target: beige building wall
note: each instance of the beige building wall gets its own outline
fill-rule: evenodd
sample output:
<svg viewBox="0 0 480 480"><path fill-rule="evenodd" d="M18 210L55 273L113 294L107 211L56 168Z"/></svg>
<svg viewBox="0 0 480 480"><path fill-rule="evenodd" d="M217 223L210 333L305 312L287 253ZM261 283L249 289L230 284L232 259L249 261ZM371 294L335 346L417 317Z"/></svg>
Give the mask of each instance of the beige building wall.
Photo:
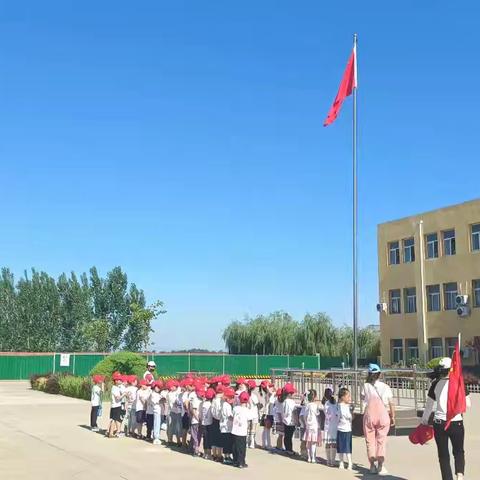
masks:
<svg viewBox="0 0 480 480"><path fill-rule="evenodd" d="M379 301L388 305L387 310L380 313L382 363L392 365L392 340L403 340L403 361L407 360L406 339L418 339L419 358L428 360L432 355L429 349L429 339L442 338L443 352L446 355L445 339L454 337L460 332L462 336L462 345L466 352L465 364L478 362L478 353L467 347L478 336L477 343L480 339L480 308L473 304L472 280L480 279L480 250L474 251L472 243L472 225L480 224L480 199L426 213L378 225ZM470 316L460 317L455 310L445 310L444 283L457 282L458 293L469 295ZM427 302L426 289L427 285L440 285L441 311L427 311ZM447 256L443 245L442 231L455 229L456 254ZM426 259L426 234L437 233L439 253L438 258ZM404 289L416 287L416 313L406 313ZM390 309L389 291L401 288L401 314L392 313ZM408 263L404 263L403 239L414 238L415 261ZM389 265L389 244L398 241L400 246L400 264Z"/></svg>

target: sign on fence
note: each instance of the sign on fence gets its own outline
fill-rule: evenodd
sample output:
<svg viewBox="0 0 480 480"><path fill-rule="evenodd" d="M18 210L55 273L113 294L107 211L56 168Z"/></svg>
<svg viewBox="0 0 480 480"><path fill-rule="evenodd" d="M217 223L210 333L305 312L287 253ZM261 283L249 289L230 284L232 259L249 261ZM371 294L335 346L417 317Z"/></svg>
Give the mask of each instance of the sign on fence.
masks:
<svg viewBox="0 0 480 480"><path fill-rule="evenodd" d="M61 353L63 354L60 354L60 367L69 367L70 365L70 354L65 353Z"/></svg>

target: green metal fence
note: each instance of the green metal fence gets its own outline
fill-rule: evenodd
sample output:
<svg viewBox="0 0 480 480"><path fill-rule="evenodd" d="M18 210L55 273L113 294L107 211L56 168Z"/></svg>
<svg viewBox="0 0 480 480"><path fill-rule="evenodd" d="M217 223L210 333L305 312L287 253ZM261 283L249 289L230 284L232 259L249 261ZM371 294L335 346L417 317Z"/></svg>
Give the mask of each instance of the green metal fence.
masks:
<svg viewBox="0 0 480 480"><path fill-rule="evenodd" d="M174 376L181 372L197 371L201 372L224 373L232 375L252 376L269 376L271 368L325 369L342 366L342 358L336 357L272 355L187 354L186 354L143 354L147 358L156 361L158 374L162 376ZM27 379L34 374L43 374L53 372L64 372L82 376L86 376L96 364L108 355L100 353L72 353L68 354L54 353L33 354L29 353L0 353L0 380L16 380Z"/></svg>

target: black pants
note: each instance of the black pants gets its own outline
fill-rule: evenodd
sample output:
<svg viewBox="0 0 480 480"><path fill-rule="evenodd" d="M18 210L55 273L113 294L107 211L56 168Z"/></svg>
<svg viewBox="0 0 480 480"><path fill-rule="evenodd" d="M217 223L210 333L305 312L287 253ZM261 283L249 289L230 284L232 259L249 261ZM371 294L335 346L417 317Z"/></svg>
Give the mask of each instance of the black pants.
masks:
<svg viewBox="0 0 480 480"><path fill-rule="evenodd" d="M91 407L90 424L91 428L96 428L98 427L97 422L98 414L100 406L93 406Z"/></svg>
<svg viewBox="0 0 480 480"><path fill-rule="evenodd" d="M437 445L438 454L441 472L442 476L442 480L453 480L452 470L450 465L449 440L451 441L453 454L455 463L455 474L464 473L465 467L464 442L464 437L465 433L464 428L463 421L450 422L452 423L446 432L445 430L445 422L434 423L435 440Z"/></svg>
<svg viewBox="0 0 480 480"><path fill-rule="evenodd" d="M239 436L233 435L233 461L235 466L245 466L246 450L246 442L247 436Z"/></svg>
<svg viewBox="0 0 480 480"><path fill-rule="evenodd" d="M147 434L147 439L148 439L152 438L152 434L154 423L154 415L152 414L146 414L146 418Z"/></svg>
<svg viewBox="0 0 480 480"><path fill-rule="evenodd" d="M284 425L284 446L287 452L292 452L293 448L292 441L295 430L295 426L293 425Z"/></svg>

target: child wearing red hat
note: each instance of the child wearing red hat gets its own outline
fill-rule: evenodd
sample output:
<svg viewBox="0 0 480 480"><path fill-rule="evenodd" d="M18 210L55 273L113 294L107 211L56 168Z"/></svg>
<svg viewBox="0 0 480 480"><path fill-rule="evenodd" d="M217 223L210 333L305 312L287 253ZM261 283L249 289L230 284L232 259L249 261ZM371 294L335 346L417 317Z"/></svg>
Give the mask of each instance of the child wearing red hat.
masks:
<svg viewBox="0 0 480 480"><path fill-rule="evenodd" d="M216 388L216 394L212 402L211 410L212 416L211 438L212 452L212 457L214 461L219 462L223 461L223 455L222 438L220 428L220 423L222 412L223 401L224 387L221 383Z"/></svg>
<svg viewBox="0 0 480 480"><path fill-rule="evenodd" d="M138 388L135 404L136 416L137 438L143 439L142 431L144 422L146 421L146 412L148 400L150 396L151 392L147 380L143 379L139 383L139 390Z"/></svg>
<svg viewBox="0 0 480 480"><path fill-rule="evenodd" d="M223 453L224 457L223 462L227 464L232 464L233 462L232 456L233 450L233 438L232 434L233 418L233 405L235 397L235 391L231 388L226 388L224 392L224 400L222 406L220 422L220 429L222 441Z"/></svg>
<svg viewBox="0 0 480 480"><path fill-rule="evenodd" d="M255 448L256 444L255 440L256 438L256 431L258 426L259 418L259 399L257 391L257 385L255 380L251 379L246 381L247 390L249 397L248 406L247 404L249 416L248 422L247 445L248 448Z"/></svg>
<svg viewBox="0 0 480 480"><path fill-rule="evenodd" d="M263 381L260 386L261 394L261 399L260 401L262 405L261 414L261 424L263 425L262 438L262 448L269 450L272 448L271 441L271 432L274 422L274 411L275 399L276 401L274 386L267 381Z"/></svg>
<svg viewBox="0 0 480 480"><path fill-rule="evenodd" d="M190 395L189 406L190 430L191 444L192 452L193 456L200 456L199 447L200 449L201 435L202 435L200 419L200 405L205 393L203 389L199 384L195 391L195 395Z"/></svg>
<svg viewBox="0 0 480 480"><path fill-rule="evenodd" d="M284 387L285 400L283 401L282 410L281 416L284 427L284 443L285 449L288 454L292 455L294 454L292 441L295 430L295 425L294 412L296 407L296 403L292 397L295 392L295 388L291 383L287 383Z"/></svg>
<svg viewBox="0 0 480 480"><path fill-rule="evenodd" d="M121 386L122 384L122 375L118 372L113 372L112 379L114 383L111 390L111 399L110 418L110 422L108 430L106 435L108 438L112 438L116 436L120 433L120 429L122 420L121 412L123 395Z"/></svg>
<svg viewBox="0 0 480 480"><path fill-rule="evenodd" d="M122 426L122 431L124 431L127 436L131 435L134 431L136 427L135 410L135 403L137 391L138 390L137 385L138 381L136 375L130 375L125 378L127 385L125 392L125 415L123 419Z"/></svg>
<svg viewBox="0 0 480 480"><path fill-rule="evenodd" d="M104 377L100 375L94 375L92 378L93 385L91 391L91 405L90 424L92 432L98 432L99 430L97 422L99 416L100 416L102 408L102 398Z"/></svg>
<svg viewBox="0 0 480 480"><path fill-rule="evenodd" d="M243 468L247 467L246 460L247 435L249 426L248 426L250 414L248 405L250 400L250 395L246 392L242 392L239 397L240 404L233 408L233 422L232 427L233 449L233 465L239 468Z"/></svg>
<svg viewBox="0 0 480 480"><path fill-rule="evenodd" d="M284 393L282 388L278 388L275 395L274 411L274 419L275 433L277 434L276 449L279 450L283 450L284 425L282 418L283 404L285 397Z"/></svg>
<svg viewBox="0 0 480 480"><path fill-rule="evenodd" d="M161 391L163 387L163 382L160 380L156 380L154 384L149 400L149 404L151 404L151 409L153 412L153 445L160 445L161 414ZM147 434L148 437L148 431Z"/></svg>
<svg viewBox="0 0 480 480"><path fill-rule="evenodd" d="M180 398L180 392L179 383L175 380L169 380L166 385L168 390L166 397L166 403L168 411L167 422L167 440L170 445L173 445L173 438L175 435L177 446L181 446L182 430L182 402Z"/></svg>
<svg viewBox="0 0 480 480"><path fill-rule="evenodd" d="M212 408L212 401L217 393L212 388L208 388L205 393L205 396L201 404L200 409L200 422L202 426L203 434L203 442L204 458L209 460L212 459L212 427L213 423Z"/></svg>

